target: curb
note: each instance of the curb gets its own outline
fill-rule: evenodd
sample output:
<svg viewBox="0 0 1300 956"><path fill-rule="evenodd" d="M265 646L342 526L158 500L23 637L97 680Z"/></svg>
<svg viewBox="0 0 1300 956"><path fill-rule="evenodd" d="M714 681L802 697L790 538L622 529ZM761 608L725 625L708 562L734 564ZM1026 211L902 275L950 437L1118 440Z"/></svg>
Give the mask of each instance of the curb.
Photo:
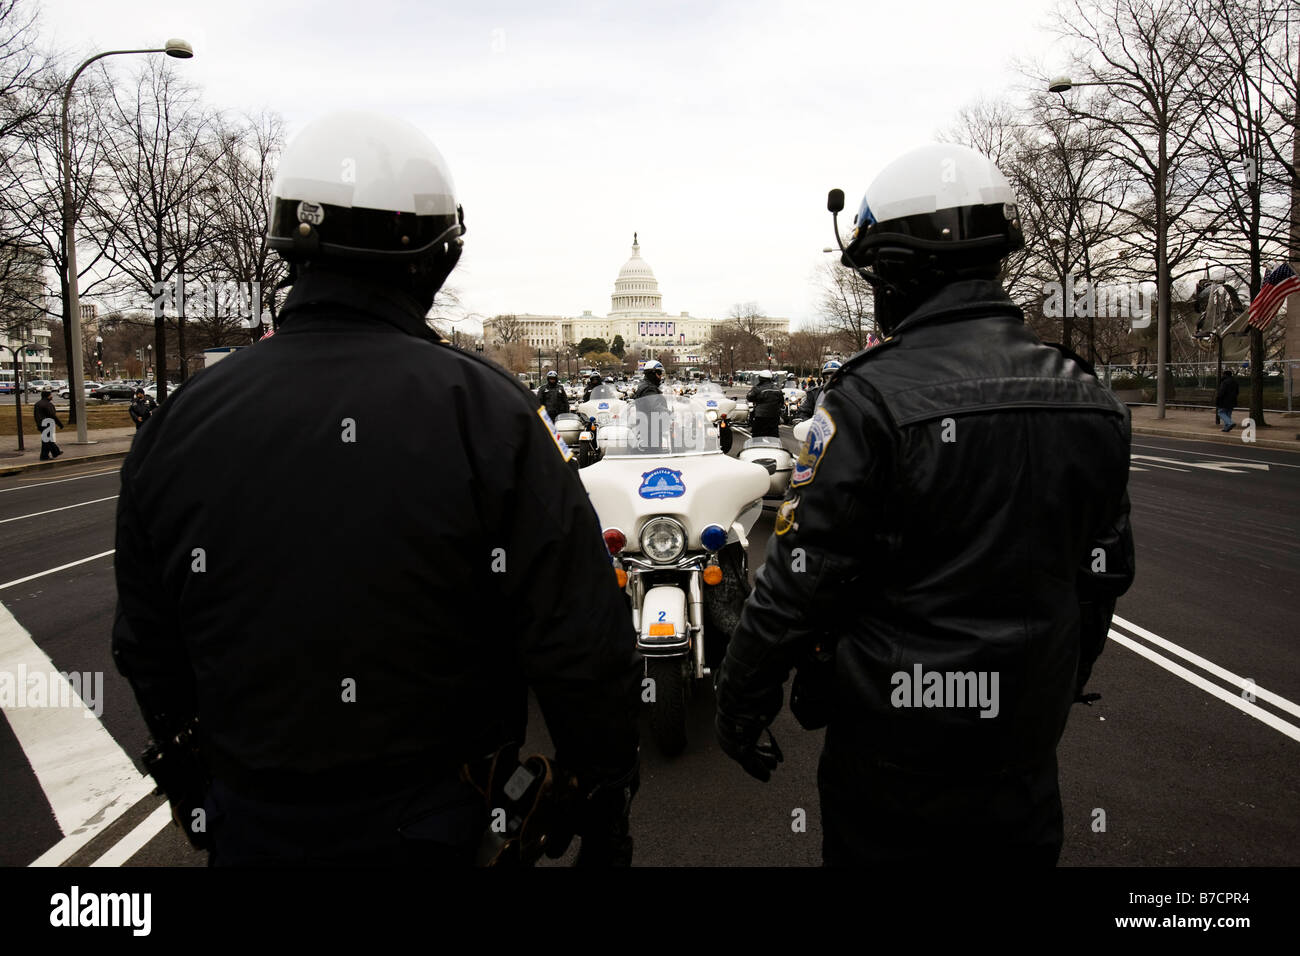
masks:
<svg viewBox="0 0 1300 956"><path fill-rule="evenodd" d="M120 451L78 456L64 460L41 461L10 465L0 464L0 476L7 476L35 470L44 470L64 467L76 464L125 458L130 451Z"/></svg>
<svg viewBox="0 0 1300 956"><path fill-rule="evenodd" d="M1239 432L1235 437L1227 433L1216 433L1202 434L1181 430L1136 424L1131 426L1131 433L1162 437L1166 437L1252 447L1291 451L1300 451L1300 440L1294 440L1259 438L1253 442L1242 442Z"/></svg>

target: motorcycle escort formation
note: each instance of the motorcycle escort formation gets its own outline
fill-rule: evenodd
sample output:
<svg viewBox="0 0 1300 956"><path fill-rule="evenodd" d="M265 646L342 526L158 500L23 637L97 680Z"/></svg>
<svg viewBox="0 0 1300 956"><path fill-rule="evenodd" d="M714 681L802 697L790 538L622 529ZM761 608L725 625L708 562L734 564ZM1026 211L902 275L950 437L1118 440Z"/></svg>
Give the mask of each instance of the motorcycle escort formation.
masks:
<svg viewBox="0 0 1300 956"><path fill-rule="evenodd" d="M695 401L653 394L630 402L621 421L600 427L604 458L579 473L597 513L618 580L628 593L648 680L643 698L650 704L651 731L657 745L666 756L679 754L686 745L686 708L694 683L716 674L748 593L747 536L759 516L770 484L766 468L723 454L716 427Z"/></svg>
<svg viewBox="0 0 1300 956"><path fill-rule="evenodd" d="M593 389L588 400L577 407L583 423L582 431L577 436L578 451L576 456L579 468L584 468L600 460L603 456L608 439L609 431L602 437L601 429L606 426L620 425L626 412L628 403L613 384L605 383Z"/></svg>
<svg viewBox="0 0 1300 956"><path fill-rule="evenodd" d="M736 400L728 397L720 386L711 382L703 382L696 389L691 401L697 410L703 413L709 422L717 426L719 430L719 442L721 450L724 454L729 454L733 440L730 416L736 405Z"/></svg>

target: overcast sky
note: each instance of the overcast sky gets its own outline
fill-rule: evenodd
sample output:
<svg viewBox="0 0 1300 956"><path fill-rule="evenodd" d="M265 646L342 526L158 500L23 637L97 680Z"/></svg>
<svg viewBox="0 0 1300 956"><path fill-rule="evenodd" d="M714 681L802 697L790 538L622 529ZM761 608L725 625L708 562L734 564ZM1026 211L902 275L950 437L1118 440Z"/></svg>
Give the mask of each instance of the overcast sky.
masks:
<svg viewBox="0 0 1300 956"><path fill-rule="evenodd" d="M824 195L834 185L846 190L850 216L871 178L888 160L951 126L960 107L1018 86L1017 57L1053 62L1054 41L1043 29L1053 0L908 0L904 2L601 2L438 2L258 0L42 0L43 38L77 54L158 43L173 35L191 41L197 56L177 64L214 106L233 111L275 110L285 117L291 134L313 117L337 108L372 108L404 116L429 133L451 166L468 225L465 255L451 281L472 313L607 314L614 279L637 231L669 312L721 317L735 302L756 301L765 312L802 323L815 317L817 294L811 277L834 238ZM133 64L118 57L112 70L125 80Z"/></svg>

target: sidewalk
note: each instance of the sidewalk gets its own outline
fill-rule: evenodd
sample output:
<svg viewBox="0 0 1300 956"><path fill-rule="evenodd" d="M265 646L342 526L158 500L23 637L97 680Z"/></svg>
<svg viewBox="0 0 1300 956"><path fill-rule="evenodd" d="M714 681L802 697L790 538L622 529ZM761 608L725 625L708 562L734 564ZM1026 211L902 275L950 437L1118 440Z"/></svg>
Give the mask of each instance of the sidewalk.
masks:
<svg viewBox="0 0 1300 956"><path fill-rule="evenodd" d="M24 438L25 451L17 453L17 438L11 435L0 438L0 475L16 474L28 471L57 468L73 464L122 459L130 449L136 430L134 426L119 428L88 430L88 438L95 444L75 445L76 429L71 427L58 431L58 444L64 453L57 460L41 462L39 434L26 434Z"/></svg>
<svg viewBox="0 0 1300 956"><path fill-rule="evenodd" d="M1155 406L1135 405L1130 407L1133 434L1138 434L1200 440L1228 444L1240 447L1252 446L1242 439L1241 424L1249 414L1245 408L1235 409L1232 417L1237 426L1231 433L1222 433L1220 425L1212 423L1213 413L1210 409L1167 408L1164 420L1157 419ZM1256 428L1254 447L1300 451L1300 413L1289 413L1265 409L1266 426Z"/></svg>

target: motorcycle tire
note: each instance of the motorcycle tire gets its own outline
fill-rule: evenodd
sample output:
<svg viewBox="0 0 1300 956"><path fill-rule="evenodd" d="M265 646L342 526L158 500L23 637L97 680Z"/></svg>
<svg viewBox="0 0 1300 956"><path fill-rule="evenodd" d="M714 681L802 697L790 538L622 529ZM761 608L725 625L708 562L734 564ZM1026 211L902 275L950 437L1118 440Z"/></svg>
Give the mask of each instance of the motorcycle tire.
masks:
<svg viewBox="0 0 1300 956"><path fill-rule="evenodd" d="M731 432L731 428L721 429L719 438L721 451L725 454L729 454L733 443L733 438Z"/></svg>
<svg viewBox="0 0 1300 956"><path fill-rule="evenodd" d="M651 703L650 716L651 732L656 744L664 756L671 757L680 754L686 745L686 678L683 672L684 659L680 657L650 658L646 659L646 674L654 683L654 699Z"/></svg>

